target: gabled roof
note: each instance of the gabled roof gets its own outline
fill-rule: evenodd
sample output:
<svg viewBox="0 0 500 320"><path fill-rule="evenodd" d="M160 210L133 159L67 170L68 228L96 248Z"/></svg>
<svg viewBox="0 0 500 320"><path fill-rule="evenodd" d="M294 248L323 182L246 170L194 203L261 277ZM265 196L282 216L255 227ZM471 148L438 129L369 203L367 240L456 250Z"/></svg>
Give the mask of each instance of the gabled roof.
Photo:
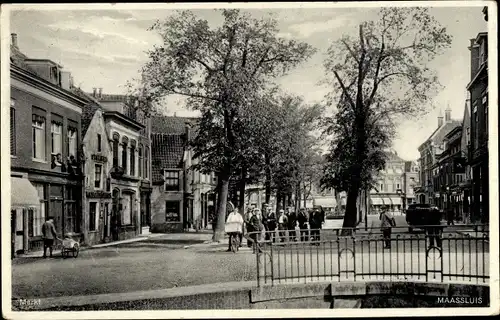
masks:
<svg viewBox="0 0 500 320"><path fill-rule="evenodd" d="M183 169L183 160L185 148L185 140L183 134L173 134L151 133L151 140L152 164L152 182L155 183L164 181L163 174L164 169Z"/></svg>
<svg viewBox="0 0 500 320"><path fill-rule="evenodd" d="M193 117L187 117L165 116L153 116L151 119L151 132L153 133L176 134L176 135L185 134L185 129L186 123L191 124L192 130L194 132L196 132L198 126L197 123L199 118Z"/></svg>
<svg viewBox="0 0 500 320"><path fill-rule="evenodd" d="M86 93L78 87L74 87L71 91L76 95L86 100L87 104L83 107L81 119L81 123L82 137L84 137L89 127L94 115L97 110L103 111L102 107L97 100L90 95Z"/></svg>

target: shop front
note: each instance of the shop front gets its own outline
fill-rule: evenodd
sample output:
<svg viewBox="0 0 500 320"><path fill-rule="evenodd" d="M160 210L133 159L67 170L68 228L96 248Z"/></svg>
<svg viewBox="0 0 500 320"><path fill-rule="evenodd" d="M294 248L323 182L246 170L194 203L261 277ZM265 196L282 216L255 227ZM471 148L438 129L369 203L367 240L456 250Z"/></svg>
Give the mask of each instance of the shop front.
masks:
<svg viewBox="0 0 500 320"><path fill-rule="evenodd" d="M27 178L20 176L12 176L11 179L11 258L15 257L17 253L26 253L29 249L29 235L33 228L32 226L30 229L30 217L32 217L42 208L38 192ZM38 224L33 225L38 226Z"/></svg>

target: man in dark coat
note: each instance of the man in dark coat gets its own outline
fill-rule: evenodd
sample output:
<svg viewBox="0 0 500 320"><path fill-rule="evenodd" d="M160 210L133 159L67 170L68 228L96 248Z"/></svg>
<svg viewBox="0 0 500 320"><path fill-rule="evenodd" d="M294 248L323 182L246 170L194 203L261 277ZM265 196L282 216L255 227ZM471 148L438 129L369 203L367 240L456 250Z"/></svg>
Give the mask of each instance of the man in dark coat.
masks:
<svg viewBox="0 0 500 320"><path fill-rule="evenodd" d="M53 256L53 250L54 240L58 240L59 239L54 225L53 219L52 217L48 217L46 221L42 226L42 234L44 251L43 254L43 258L47 258L47 247L49 250L51 259Z"/></svg>
<svg viewBox="0 0 500 320"><path fill-rule="evenodd" d="M250 217L247 229L249 234L250 239L252 240L252 244L253 252L254 254L257 250L257 249L261 252L260 248L258 248L258 242L260 239L260 234L263 229L263 226L260 215L260 210L258 209L254 209L252 213L252 216Z"/></svg>
<svg viewBox="0 0 500 320"><path fill-rule="evenodd" d="M324 213L323 213L321 208L316 206L313 210L312 214L310 216L309 220L311 231L311 238L315 241L319 241L320 239L320 231L322 224L324 220Z"/></svg>
<svg viewBox="0 0 500 320"><path fill-rule="evenodd" d="M297 217L292 207L289 207L287 210L288 224L289 240L291 241L295 241L296 239L296 234L295 229L297 221Z"/></svg>
<svg viewBox="0 0 500 320"><path fill-rule="evenodd" d="M299 214L297 218L300 230L301 236L301 241L307 241L308 239L307 234L308 230L307 232L308 226L307 228L308 216L306 210L303 208L301 208L299 212Z"/></svg>

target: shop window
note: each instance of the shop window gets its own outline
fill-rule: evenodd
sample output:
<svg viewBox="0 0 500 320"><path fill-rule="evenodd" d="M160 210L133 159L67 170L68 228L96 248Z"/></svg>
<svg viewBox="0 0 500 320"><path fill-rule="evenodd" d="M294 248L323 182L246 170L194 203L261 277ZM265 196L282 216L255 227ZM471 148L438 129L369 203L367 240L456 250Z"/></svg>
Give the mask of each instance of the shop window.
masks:
<svg viewBox="0 0 500 320"><path fill-rule="evenodd" d="M166 222L179 222L180 220L180 205L179 201L166 201L166 210L165 214L166 218Z"/></svg>

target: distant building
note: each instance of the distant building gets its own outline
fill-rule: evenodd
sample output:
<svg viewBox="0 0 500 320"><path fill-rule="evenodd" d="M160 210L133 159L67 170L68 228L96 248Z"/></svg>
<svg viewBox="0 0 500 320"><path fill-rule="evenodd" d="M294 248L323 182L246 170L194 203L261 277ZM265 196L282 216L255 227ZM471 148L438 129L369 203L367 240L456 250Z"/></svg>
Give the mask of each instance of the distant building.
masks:
<svg viewBox="0 0 500 320"><path fill-rule="evenodd" d="M192 228L197 229L202 229L209 226L215 213L216 201L215 189L217 182L215 174L204 174L191 168L198 160L193 157L193 153L187 142L196 134L196 118L190 118L157 116L152 119L152 156L153 182L152 205L152 232L177 232Z"/></svg>
<svg viewBox="0 0 500 320"><path fill-rule="evenodd" d="M416 195L419 203L435 204L440 202L441 194L439 191L439 186L434 185L433 182L438 170L435 166L437 162L437 156L444 151L444 137L454 128L461 125L461 121L457 120L451 119L451 109L448 107L445 112L445 119L440 115L438 118L438 126L425 142L420 145L418 149L420 156L419 162L420 164L420 187L418 190Z"/></svg>
<svg viewBox="0 0 500 320"><path fill-rule="evenodd" d="M470 125L471 131L471 140L468 157L468 162L471 167L472 175L471 221L476 222L489 223L489 175L488 152L488 49L488 32L483 32L478 34L475 39L471 39L469 49L471 53L471 79L467 87L470 99L471 107L471 121Z"/></svg>
<svg viewBox="0 0 500 320"><path fill-rule="evenodd" d="M76 238L81 237L82 225L81 205L82 180L80 143L82 139L81 130L81 121L82 109L86 101L71 92L72 82L70 73L62 70L62 66L50 60L42 59L30 59L19 50L17 34L12 34L10 50L10 149L11 171L11 216L14 245L13 252L24 252L43 248L41 228L47 217L52 215L59 237L69 232Z"/></svg>
<svg viewBox="0 0 500 320"><path fill-rule="evenodd" d="M405 161L404 165L403 180L402 196L403 204L403 209L405 209L411 204L417 202L416 195L416 190L420 184L420 180L419 165L418 161Z"/></svg>
<svg viewBox="0 0 500 320"><path fill-rule="evenodd" d="M385 166L383 170L381 170L375 178L375 187L371 190L369 195L370 199L370 208L369 212L372 214L379 213L382 207L388 207L392 211L401 213L403 206L405 161L397 155L397 153L393 151L386 152L387 158Z"/></svg>

